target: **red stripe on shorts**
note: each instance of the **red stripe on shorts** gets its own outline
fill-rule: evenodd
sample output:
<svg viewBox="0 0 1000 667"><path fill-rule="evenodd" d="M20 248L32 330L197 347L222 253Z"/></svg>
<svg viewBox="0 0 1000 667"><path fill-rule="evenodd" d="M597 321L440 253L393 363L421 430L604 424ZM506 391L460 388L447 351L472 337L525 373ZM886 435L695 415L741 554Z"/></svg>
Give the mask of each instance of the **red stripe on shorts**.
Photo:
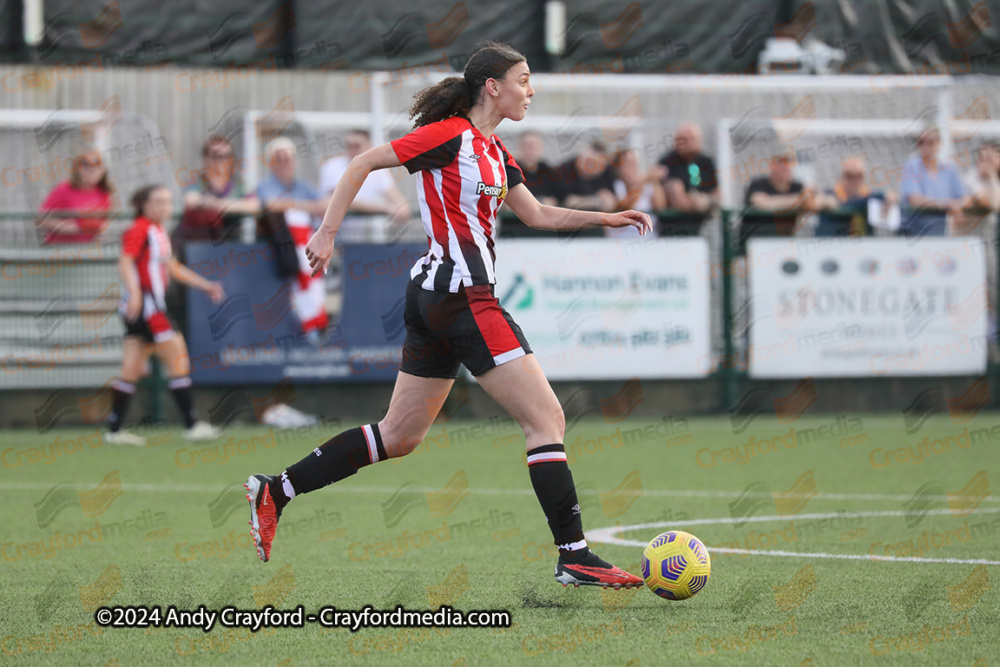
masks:
<svg viewBox="0 0 1000 667"><path fill-rule="evenodd" d="M505 317L497 299L491 294L489 285L475 285L464 288L475 321L485 341L492 356L496 357L502 354L520 348L521 344Z"/></svg>

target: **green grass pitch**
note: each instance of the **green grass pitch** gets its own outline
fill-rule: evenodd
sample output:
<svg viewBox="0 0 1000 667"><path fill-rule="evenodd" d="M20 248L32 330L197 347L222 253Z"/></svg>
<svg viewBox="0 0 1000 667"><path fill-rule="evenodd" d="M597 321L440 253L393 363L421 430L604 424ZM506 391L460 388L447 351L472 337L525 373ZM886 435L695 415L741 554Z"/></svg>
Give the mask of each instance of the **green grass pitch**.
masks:
<svg viewBox="0 0 1000 667"><path fill-rule="evenodd" d="M466 665L518 664L653 665L983 665L1000 663L1000 591L994 582L1000 572L1000 507L988 486L1000 482L996 414L984 414L960 424L940 414L907 430L902 415L813 416L782 424L770 416L735 424L727 417L572 422L565 439L588 530L622 526L621 538L643 544L672 526L693 533L709 545L712 576L700 594L684 602L663 601L648 590L565 589L554 582L552 542L525 469L523 438L511 421L437 423L418 451L406 458L368 468L343 483L294 500L282 518L270 563L262 564L250 544L242 483L251 472L277 473L326 439L338 427L278 433L259 427L233 427L214 445L188 445L177 428L160 431L146 448L96 446L93 428L2 434L0 660L9 665L59 664ZM232 630L98 628L92 611L102 604L255 609L269 604L279 608L438 608L510 610L514 626L508 629L327 629L312 623L301 629ZM641 547L591 542L601 556L635 572ZM876 559L878 557L960 560L947 562Z"/></svg>

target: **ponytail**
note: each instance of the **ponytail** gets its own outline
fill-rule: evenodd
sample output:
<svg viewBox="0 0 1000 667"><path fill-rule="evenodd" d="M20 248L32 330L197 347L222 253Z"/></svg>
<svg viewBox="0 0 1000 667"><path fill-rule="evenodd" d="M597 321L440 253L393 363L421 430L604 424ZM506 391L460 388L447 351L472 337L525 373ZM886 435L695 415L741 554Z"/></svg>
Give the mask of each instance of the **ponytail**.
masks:
<svg viewBox="0 0 1000 667"><path fill-rule="evenodd" d="M410 118L414 120L415 127L419 127L457 115L467 115L470 109L477 104L483 87L488 78L503 79L510 68L526 59L519 51L505 44L497 42L486 42L471 56L461 77L456 76L447 78L435 85L425 89L416 94L414 103L410 110Z"/></svg>
<svg viewBox="0 0 1000 667"><path fill-rule="evenodd" d="M419 127L457 115L466 115L471 107L469 88L464 77L455 76L446 78L437 84L421 91L415 95L415 100L410 110L410 116L414 121L415 126Z"/></svg>

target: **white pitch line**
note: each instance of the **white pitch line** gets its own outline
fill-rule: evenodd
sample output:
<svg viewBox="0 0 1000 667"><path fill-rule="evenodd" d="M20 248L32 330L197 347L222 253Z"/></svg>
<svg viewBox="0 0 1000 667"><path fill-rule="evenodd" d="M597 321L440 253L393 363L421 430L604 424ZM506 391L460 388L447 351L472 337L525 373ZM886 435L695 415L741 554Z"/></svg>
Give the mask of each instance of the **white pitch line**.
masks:
<svg viewBox="0 0 1000 667"><path fill-rule="evenodd" d="M710 552L763 556L848 560L957 564L988 565L1000 565L1000 561L983 559L930 558L919 557L880 556L857 554L837 554L821 552L794 552L774 550L754 550L707 546ZM587 530L587 539L594 542L636 547L645 547L649 542L626 539L618 536L624 532L652 528L674 528L730 523L734 520L730 518L713 518L626 525ZM758 523L791 519L804 520L843 518L898 516L906 516L913 513L905 511L872 511L868 512L802 514L791 516L770 515L745 518L744 523ZM1000 513L1000 508L980 508L967 513L970 514L991 514ZM927 510L926 514L952 514L950 509Z"/></svg>
<svg viewBox="0 0 1000 667"><path fill-rule="evenodd" d="M774 498L773 493L742 493L730 491L680 490L637 489L623 492L628 495L659 497L677 497L740 498ZM802 494L780 494L784 498L797 498L825 500L844 500L909 501L914 499L914 495L891 494L812 493ZM122 483L122 491L157 492L167 491L220 492L223 487L218 486L165 483ZM337 493L350 493L393 494L401 488L387 486L341 485L324 488ZM470 490L473 494L492 495L535 495L534 491L527 487L495 488L471 486ZM61 482L0 482L0 490L48 490ZM988 496L981 498L969 496L935 496L921 496L924 501L957 501L970 500L995 503L1000 501L1000 497ZM601 493L613 493L613 489L603 490L582 489L579 495L595 495ZM428 493L440 492L441 488L427 487L413 487L413 491ZM83 484L79 482L69 482L75 485Z"/></svg>

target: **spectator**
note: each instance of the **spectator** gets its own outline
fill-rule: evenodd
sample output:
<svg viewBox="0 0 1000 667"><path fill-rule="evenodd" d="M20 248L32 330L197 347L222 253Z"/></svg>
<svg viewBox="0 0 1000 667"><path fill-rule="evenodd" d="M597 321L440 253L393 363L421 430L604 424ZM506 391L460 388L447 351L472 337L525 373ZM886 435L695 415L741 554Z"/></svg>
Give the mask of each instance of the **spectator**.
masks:
<svg viewBox="0 0 1000 667"><path fill-rule="evenodd" d="M526 131L520 135L516 160L522 171L525 184L542 205L557 205L563 196L560 173L543 160L544 148L544 139L541 133L533 131ZM505 208L501 210L500 236L506 238L529 238L552 237L549 231L530 228L510 213Z"/></svg>
<svg viewBox="0 0 1000 667"><path fill-rule="evenodd" d="M315 343L327 328L329 321L325 308L325 284L323 275L313 277L304 251L313 230L313 216L323 216L325 209L322 198L315 188L304 181L296 178L297 156L295 144L289 138L279 137L266 144L264 160L271 172L258 184L256 192L262 207L270 213L281 215L294 244L298 261L298 271L294 285L294 306L304 333Z"/></svg>
<svg viewBox="0 0 1000 667"><path fill-rule="evenodd" d="M640 166L638 152L631 149L621 152L617 168L617 178L614 183L614 193L618 201L616 210L626 210L631 209L649 212L661 210L666 207L667 198L659 178L658 170L652 169L644 171ZM640 235L638 228L618 228L604 227L605 235L609 237L622 238L637 238L650 239L655 238L654 234ZM657 223L655 216L651 216L654 227Z"/></svg>
<svg viewBox="0 0 1000 667"><path fill-rule="evenodd" d="M965 189L969 196L968 205L976 208L989 209L995 212L1000 210L1000 145L990 142L982 145L979 149L975 166L968 171L963 178Z"/></svg>
<svg viewBox="0 0 1000 667"><path fill-rule="evenodd" d="M260 205L255 194L249 193L241 178L235 171L235 159L232 144L224 137L216 135L208 138L202 147L202 168L199 179L186 188L184 195L184 212L175 238L179 240L216 240L230 238L239 222L239 215L256 215L259 211Z"/></svg>
<svg viewBox="0 0 1000 667"><path fill-rule="evenodd" d="M889 207L897 203L896 195L892 192L884 193L873 191L867 183L866 165L861 158L847 158L842 161L840 177L834 186L818 198L819 207L825 211L836 210L842 214L847 212L851 217L821 212L816 233L817 237L848 236L860 236L868 234L867 216L869 199L873 197L883 201L883 218Z"/></svg>
<svg viewBox="0 0 1000 667"><path fill-rule="evenodd" d="M528 131L521 135L518 147L517 162L523 172L525 185L529 188L542 205L557 205L562 195L558 173L542 159L544 152L544 138L540 132Z"/></svg>
<svg viewBox="0 0 1000 667"><path fill-rule="evenodd" d="M338 233L338 240L350 243L385 243L390 237L387 224L390 218L396 224L403 225L410 220L410 206L394 183L391 173L387 170L379 170L371 174L362 184L358 194L349 207L351 211L382 215L348 216L344 218ZM348 132L345 138L346 155L332 158L322 166L320 178L321 190L326 197L330 196L338 182L342 179L352 159L371 148L370 135L366 130L356 129Z"/></svg>
<svg viewBox="0 0 1000 667"><path fill-rule="evenodd" d="M99 152L95 150L75 158L69 180L59 183L49 193L40 208L41 217L37 222L38 230L45 233L43 244L62 243L87 243L95 239L104 229L112 206L114 191L107 169Z"/></svg>
<svg viewBox="0 0 1000 667"><path fill-rule="evenodd" d="M559 179L562 185L563 206L571 209L609 212L615 210L617 203L614 193L614 177L604 143L600 141L594 141L584 147L575 159L562 165L559 171Z"/></svg>
<svg viewBox="0 0 1000 667"><path fill-rule="evenodd" d="M748 219L743 219L738 234L738 247L742 254L746 239L753 235L770 236L780 235L785 236L793 234L796 229L797 219L800 213L812 211L816 208L816 194L813 186L805 186L793 177L794 166L796 161L794 152L790 150L772 156L769 166L769 175L752 180L747 189L745 201L746 205L760 211L773 212L774 216L758 216Z"/></svg>
<svg viewBox="0 0 1000 667"><path fill-rule="evenodd" d="M677 211L691 214L661 221L661 234L667 232L669 228L675 228L679 231L688 231L693 226L696 233L700 225L708 216L712 208L719 205L721 198L714 161L702 152L702 130L697 124L686 122L679 125L674 137L674 150L661 157L658 171L666 193L668 206Z"/></svg>
<svg viewBox="0 0 1000 667"><path fill-rule="evenodd" d="M901 231L904 236L945 236L947 213L958 213L963 202L964 188L956 165L949 159L939 159L940 133L936 128L931 127L922 131L917 141L918 154L906 161L901 178L901 201L904 208L913 209L908 215L904 213Z"/></svg>
<svg viewBox="0 0 1000 667"><path fill-rule="evenodd" d="M964 211L958 218L959 224L956 234L965 235L976 235L984 241L987 276L989 353L991 362L1000 361L1000 350L997 345L998 334L997 329L997 255L996 251L997 235L996 213L1000 208L1000 146L992 142L983 144L979 149L975 166L966 173L963 180L968 194L967 206L973 209Z"/></svg>
<svg viewBox="0 0 1000 667"><path fill-rule="evenodd" d="M557 168L555 177L562 197L561 205L566 208L582 210L610 212L616 210L617 201L613 192L615 176L604 143L598 140L586 145L576 157ZM562 237L605 237L602 229L597 227L557 233Z"/></svg>

